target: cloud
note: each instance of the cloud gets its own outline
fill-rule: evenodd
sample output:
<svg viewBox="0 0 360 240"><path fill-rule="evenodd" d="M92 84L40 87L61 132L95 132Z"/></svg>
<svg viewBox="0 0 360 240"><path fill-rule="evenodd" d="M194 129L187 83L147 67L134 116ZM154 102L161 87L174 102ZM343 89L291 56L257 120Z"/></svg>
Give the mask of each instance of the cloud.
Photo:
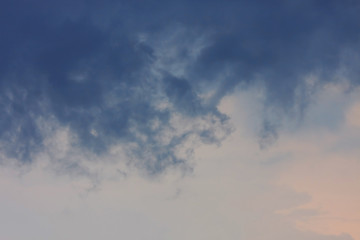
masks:
<svg viewBox="0 0 360 240"><path fill-rule="evenodd" d="M121 237L132 239L242 239L265 240L278 239L350 240L359 238L358 223L359 122L359 5L356 1L264 0L222 1L211 0L125 1L43 1L2 0L0 4L0 35L5 37L0 38L0 188L3 196L0 200L0 225L5 227L0 234L3 239L63 239L72 236L79 239L111 239Z"/></svg>
<svg viewBox="0 0 360 240"><path fill-rule="evenodd" d="M120 144L128 146L128 157L152 174L163 172L167 167L176 165L185 166L189 159L179 156L180 147L194 137L198 143L219 143L231 130L227 117L216 108L221 100L238 86L248 87L259 83L265 90L264 100L269 109L275 109L286 114L302 114L303 110L311 100L311 90L305 80L311 74L318 78L315 88L340 77L345 78L352 84L357 85L359 29L358 4L353 1L338 2L288 1L230 1L225 3L217 1L161 1L154 4L147 1L104 2L100 5L96 3L44 1L39 0L31 4L23 1L2 1L1 6L1 19L0 34L7 37L0 40L2 56L0 67L1 89L0 108L2 115L0 122L1 148L7 158L16 159L23 163L31 163L44 149L49 132L39 123L48 122L55 126L68 128L77 140L73 144L96 155L107 154L111 148ZM263 129L260 133L260 141L263 146L276 139L279 123L265 116ZM183 130L176 124L180 121L190 124Z"/></svg>

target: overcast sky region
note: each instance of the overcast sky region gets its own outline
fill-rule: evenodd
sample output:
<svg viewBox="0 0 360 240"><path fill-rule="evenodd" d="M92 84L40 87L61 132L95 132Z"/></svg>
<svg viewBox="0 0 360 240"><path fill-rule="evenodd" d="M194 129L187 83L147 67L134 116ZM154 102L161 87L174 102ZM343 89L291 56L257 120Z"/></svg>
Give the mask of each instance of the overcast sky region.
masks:
<svg viewBox="0 0 360 240"><path fill-rule="evenodd" d="M360 0L227 0L174 0L76 1L62 0L1 0L0 5L0 240L79 240L118 239L141 240L360 240Z"/></svg>

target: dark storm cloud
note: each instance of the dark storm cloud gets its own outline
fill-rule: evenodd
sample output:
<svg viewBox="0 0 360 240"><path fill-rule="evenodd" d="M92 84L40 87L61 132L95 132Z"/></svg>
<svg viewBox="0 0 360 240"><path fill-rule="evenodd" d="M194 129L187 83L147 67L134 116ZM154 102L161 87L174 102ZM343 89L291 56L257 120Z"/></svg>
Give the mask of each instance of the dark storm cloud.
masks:
<svg viewBox="0 0 360 240"><path fill-rule="evenodd" d="M323 82L330 81L343 62L344 51L350 52L353 60L359 53L359 4L355 1L198 1L104 1L100 2L90 1L4 1L0 3L0 95L0 134L2 150L6 155L19 160L31 162L34 154L41 149L45 137L37 120L52 118L61 125L69 127L78 137L80 146L99 154L104 153L113 143L135 143L131 156L143 159L145 166L153 172L161 171L168 166L186 162L175 154L176 149L191 135L196 135L202 142L215 142L220 139L215 133L218 128L225 127L227 118L215 108L222 98L240 84L248 85L262 80L267 90L267 103L289 110L294 106L296 88L303 86L303 77L316 71ZM191 31L212 33L207 35L207 44L191 64L185 69L186 73L181 77L166 69L152 73L159 58L153 45L138 39L139 34L147 34L148 38L159 36L176 25ZM179 114L185 118L201 119L209 123L207 129L192 129L173 135L171 140L164 142L159 140L161 133L174 127L171 122L173 114ZM354 60L345 66L350 80L358 85L358 63ZM277 135L272 124L264 126L264 141ZM210 89L214 92L206 101L200 96ZM175 57L186 59L190 53L185 50ZM167 103L172 107L160 108L158 102ZM300 101L307 102L306 96ZM154 121L159 126L153 127Z"/></svg>

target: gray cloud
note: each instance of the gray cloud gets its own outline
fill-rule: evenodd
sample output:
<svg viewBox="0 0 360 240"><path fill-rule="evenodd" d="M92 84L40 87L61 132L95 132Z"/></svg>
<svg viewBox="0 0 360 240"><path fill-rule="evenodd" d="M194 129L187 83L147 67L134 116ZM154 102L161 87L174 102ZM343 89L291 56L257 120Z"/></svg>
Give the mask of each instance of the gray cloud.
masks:
<svg viewBox="0 0 360 240"><path fill-rule="evenodd" d="M359 5L356 1L280 1L229 1L225 3L218 1L159 1L155 3L148 1L106 1L99 4L95 2L82 2L34 1L30 3L22 1L2 1L0 8L1 23L0 32L3 37L0 41L0 49L2 56L0 60L0 108L2 115L0 122L1 149L7 156L23 162L32 162L35 154L42 150L45 136L38 119L54 119L61 126L69 127L77 137L79 147L89 150L96 154L105 153L112 145L121 143L134 144L128 154L136 159L151 173L163 172L168 166L186 164L186 158L180 157L177 151L191 137L196 136L199 142L211 143L218 142L229 132L228 119L216 109L219 101L237 86L261 82L266 86L267 105L279 107L290 113L297 101L304 102L299 106L305 106L309 96L295 98L296 90L304 86L303 80L308 74L317 73L321 83L336 80L333 76L345 63L346 75L355 85L359 83L357 72L358 67L359 21L358 13ZM173 34L168 29L177 26L186 30L177 39L165 47L160 44ZM263 142L276 137L275 125L266 124L261 138ZM205 36L206 42L195 56L190 43ZM177 47L177 51L168 63L158 50L169 51ZM174 119L179 118L192 123L188 129L180 129ZM141 39L140 34L146 35L147 39ZM174 71L176 67L181 69L181 73ZM352 59L351 64L346 64L347 59ZM203 127L199 127L195 122L201 122ZM166 133L170 139L163 141ZM353 52L349 58L346 52Z"/></svg>

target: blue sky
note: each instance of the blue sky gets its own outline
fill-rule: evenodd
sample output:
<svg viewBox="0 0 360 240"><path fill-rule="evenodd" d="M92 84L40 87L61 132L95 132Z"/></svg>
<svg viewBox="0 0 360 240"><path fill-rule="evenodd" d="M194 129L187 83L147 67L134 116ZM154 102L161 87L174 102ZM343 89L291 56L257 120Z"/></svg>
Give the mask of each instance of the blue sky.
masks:
<svg viewBox="0 0 360 240"><path fill-rule="evenodd" d="M359 71L360 35L359 2L350 0L340 1L305 0L301 1L128 1L5 1L0 2L0 162L1 190L0 209L5 212L0 218L5 230L0 232L0 239L79 239L118 238L120 234L129 239L329 239L360 239L360 232L356 229L360 216L356 214L359 184L356 170L360 170L359 147L360 141L360 104Z"/></svg>

